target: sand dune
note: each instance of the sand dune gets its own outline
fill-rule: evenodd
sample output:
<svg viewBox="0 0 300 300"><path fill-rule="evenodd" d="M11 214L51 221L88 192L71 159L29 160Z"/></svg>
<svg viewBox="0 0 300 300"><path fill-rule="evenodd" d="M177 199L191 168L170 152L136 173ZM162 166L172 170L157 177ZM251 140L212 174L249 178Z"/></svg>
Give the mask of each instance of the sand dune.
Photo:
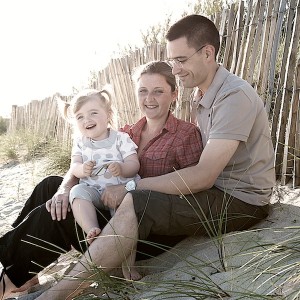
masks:
<svg viewBox="0 0 300 300"><path fill-rule="evenodd" d="M235 232L214 240L205 237L195 238L189 238L183 241L170 251L154 258L139 262L139 268L144 277L140 282L133 283L125 283L121 281L121 288L129 299L212 299L216 297L223 299L258 299L257 295L270 295L270 299L300 299L300 189L293 189L286 186L277 188L272 200L272 210L270 216L253 229L246 232ZM46 175L43 167L46 161L40 160L28 163L3 165L0 169L0 235L4 234L9 229L11 224L35 185ZM75 251L72 255L62 256L59 261L40 276L42 285L35 286L28 295L19 296L17 299L27 300L34 299L42 290L54 282L56 277L52 275L57 272L61 275L65 273L69 265L77 259ZM99 295L103 294L103 289L94 287L87 290L87 293ZM120 294L120 290L115 294L111 292L110 297L115 298ZM117 270L112 275L121 277L121 272Z"/></svg>

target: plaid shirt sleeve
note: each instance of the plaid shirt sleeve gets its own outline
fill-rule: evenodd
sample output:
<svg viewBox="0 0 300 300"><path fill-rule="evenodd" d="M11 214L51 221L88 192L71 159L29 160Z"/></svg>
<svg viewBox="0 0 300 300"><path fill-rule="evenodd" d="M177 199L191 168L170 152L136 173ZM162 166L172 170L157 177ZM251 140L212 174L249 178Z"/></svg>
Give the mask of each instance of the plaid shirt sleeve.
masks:
<svg viewBox="0 0 300 300"><path fill-rule="evenodd" d="M201 134L199 128L191 124L185 124L185 122L177 132L178 136L177 139L181 140L176 147L176 159L178 163L179 169L195 165L199 162L200 156L203 150L203 146L201 138Z"/></svg>

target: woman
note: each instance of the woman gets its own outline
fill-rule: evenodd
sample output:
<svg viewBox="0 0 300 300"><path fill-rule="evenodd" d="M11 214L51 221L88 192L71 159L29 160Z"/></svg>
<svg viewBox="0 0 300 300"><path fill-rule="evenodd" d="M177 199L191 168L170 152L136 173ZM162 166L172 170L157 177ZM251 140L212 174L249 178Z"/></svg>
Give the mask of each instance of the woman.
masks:
<svg viewBox="0 0 300 300"><path fill-rule="evenodd" d="M69 251L72 246L83 253L86 249L86 245L77 242L84 239L80 232L75 230L73 214L68 211L68 194L71 187L78 181L68 173L65 177L63 183L61 177L49 177L44 180L36 187L21 213L13 225L15 228L0 238L0 261L5 268L5 272L0 283L0 298L7 295L11 292L24 290L32 284L33 273L37 273L59 257L61 250ZM154 61L140 67L136 73L137 95L141 111L145 116L135 124L123 128L138 146L138 154L141 166L139 173L141 177L158 176L182 168L197 164L202 150L202 144L199 129L193 124L175 118L170 111L175 106L178 93L176 87L176 81L170 66L164 62ZM98 217L100 227L104 227L111 215L104 210ZM5 281L6 291L2 291ZM27 243L20 241L24 239Z"/></svg>

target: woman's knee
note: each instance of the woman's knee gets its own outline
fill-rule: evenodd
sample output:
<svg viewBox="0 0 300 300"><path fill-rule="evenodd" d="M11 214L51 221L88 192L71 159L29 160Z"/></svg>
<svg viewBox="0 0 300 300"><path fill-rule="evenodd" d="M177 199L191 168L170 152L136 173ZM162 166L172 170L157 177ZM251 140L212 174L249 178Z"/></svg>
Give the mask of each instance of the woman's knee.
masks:
<svg viewBox="0 0 300 300"><path fill-rule="evenodd" d="M43 195L54 194L57 190L61 184L63 180L63 177L57 176L49 176L45 178L37 184L33 192L33 196L35 194ZM47 198L45 201L48 200Z"/></svg>
<svg viewBox="0 0 300 300"><path fill-rule="evenodd" d="M54 175L50 175L52 176L49 176L43 179L40 183L44 185L45 183L48 186L54 186L59 187L61 184L63 180L63 177Z"/></svg>

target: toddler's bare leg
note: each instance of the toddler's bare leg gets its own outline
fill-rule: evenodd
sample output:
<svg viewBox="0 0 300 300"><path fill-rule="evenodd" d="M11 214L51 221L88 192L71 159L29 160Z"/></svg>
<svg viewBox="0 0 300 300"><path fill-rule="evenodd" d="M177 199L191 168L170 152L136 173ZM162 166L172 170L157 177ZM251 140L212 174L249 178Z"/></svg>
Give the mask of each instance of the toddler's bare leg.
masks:
<svg viewBox="0 0 300 300"><path fill-rule="evenodd" d="M101 232L101 229L97 227L93 227L95 228L91 228L87 234L86 239L89 244L91 244L97 236L99 236Z"/></svg>
<svg viewBox="0 0 300 300"><path fill-rule="evenodd" d="M72 208L73 214L77 222L85 232L87 235L87 240L90 245L96 237L101 233L101 229L99 227L98 221L97 219L96 210L92 202L85 200L77 198L75 198L72 204Z"/></svg>
<svg viewBox="0 0 300 300"><path fill-rule="evenodd" d="M130 250L136 247L138 235L138 223L134 209L132 197L128 192L117 210L115 215L104 228L100 235L104 239L96 239L90 246L86 253L81 258L71 271L68 273L68 277L62 279L55 285L46 291L35 300L53 299L51 300L72 299L86 288L90 285L92 279L94 278L91 271L89 271L90 261L99 266L104 272L108 272L120 266L125 257L130 256ZM75 278L78 280L70 280L70 278Z"/></svg>

